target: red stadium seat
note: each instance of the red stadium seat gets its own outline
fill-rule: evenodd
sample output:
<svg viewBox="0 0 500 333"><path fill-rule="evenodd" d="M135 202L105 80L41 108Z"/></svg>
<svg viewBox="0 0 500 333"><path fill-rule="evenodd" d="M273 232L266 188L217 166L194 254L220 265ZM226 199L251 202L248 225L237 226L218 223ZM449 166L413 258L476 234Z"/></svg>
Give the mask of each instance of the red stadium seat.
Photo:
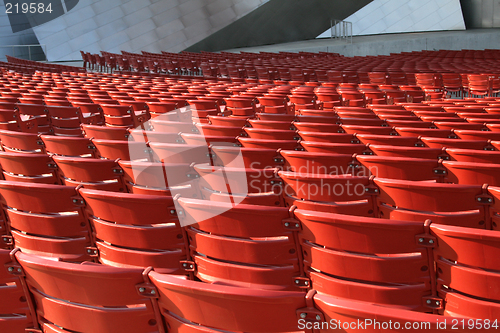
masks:
<svg viewBox="0 0 500 333"><path fill-rule="evenodd" d="M399 220L419 221L430 219L435 222L442 224L484 229L489 222L485 217L486 212L485 205L477 200L483 193L481 185L469 185L441 184L430 182L400 180L396 179L391 179L375 178L374 182L378 186L379 190L378 204L380 211L380 217Z"/></svg>
<svg viewBox="0 0 500 333"><path fill-rule="evenodd" d="M279 176L283 179L285 199L289 206L295 205L300 209L321 211L333 213L354 215L359 216L375 216L376 212L376 206L374 206L373 193L366 190L371 188L371 184L368 177L364 177L348 175L341 175L309 174L290 172L279 172Z"/></svg>
<svg viewBox="0 0 500 333"><path fill-rule="evenodd" d="M138 292L139 287L147 285L141 269L108 267L94 264L77 264L53 261L17 251L15 258L26 275L26 282L29 287L31 296L39 306L37 313L39 318L40 324L45 332L85 332L106 333L158 332L163 329L154 300L143 293Z"/></svg>
<svg viewBox="0 0 500 333"><path fill-rule="evenodd" d="M120 192L126 192L122 177L122 171L116 161L111 160L87 158L73 157L53 156L53 160L57 165L60 171L59 173L63 184L70 186L76 186L80 185L90 189L96 189Z"/></svg>
<svg viewBox="0 0 500 333"><path fill-rule="evenodd" d="M386 178L408 180L418 181L429 180L435 180L439 182L443 181L446 175L446 170L438 163L437 159L428 159L404 157L381 156L357 155L355 159L371 172L369 173L377 177Z"/></svg>
<svg viewBox="0 0 500 333"><path fill-rule="evenodd" d="M285 290L300 290L303 286L294 282L296 277L300 277L301 273L297 254L298 250L295 240L297 230L293 228L288 229L282 225L291 218L287 208L239 204L235 205L228 203L180 198L178 202L183 211L180 217L181 224L185 225L195 265L195 274L200 280L211 283L222 283L229 285L262 289Z"/></svg>
<svg viewBox="0 0 500 333"><path fill-rule="evenodd" d="M196 322L196 329L206 331L205 326L218 330L257 332L265 331L276 332L297 331L297 310L301 309L306 307L304 293L297 291L286 291L264 290L226 286L218 284L208 284L195 281L187 281L175 276L150 272L149 277L158 291L159 297L158 301L161 313L168 325L173 320L178 321L185 317L183 328L193 326Z"/></svg>
<svg viewBox="0 0 500 333"><path fill-rule="evenodd" d="M129 137L129 133L126 128L112 127L101 126L91 125L82 124L81 126L86 138L91 138L109 140L125 140Z"/></svg>
<svg viewBox="0 0 500 333"><path fill-rule="evenodd" d="M500 278L498 262L490 259L500 254L500 241L497 231L485 230L473 230L461 227L431 224L431 233L436 239L437 246L433 249L438 275L437 279L439 296L443 299L446 305L442 312L446 316L462 316L475 318L481 314L485 320L496 320L500 314L500 307L498 303L500 296L499 291L491 288L483 288L485 281L495 281ZM488 257L484 257L484 252L487 248Z"/></svg>
<svg viewBox="0 0 500 333"><path fill-rule="evenodd" d="M51 157L45 154L30 154L14 152L0 152L0 162L3 176L5 180L36 183L53 184L60 184L57 167L52 160Z"/></svg>
<svg viewBox="0 0 500 333"><path fill-rule="evenodd" d="M150 266L159 272L174 274L188 274L182 268L181 262L187 259L185 242L174 207L174 203L172 197L150 195L117 193L96 190L80 189L79 193L85 201L92 225L95 232L96 242L100 262L104 264L119 267L137 267L146 268Z"/></svg>
<svg viewBox="0 0 500 333"><path fill-rule="evenodd" d="M44 144L46 152L49 154L52 154L64 156L85 157L98 157L98 152L97 154L96 148L90 139L86 138L73 137L63 136L58 136L42 135L41 138Z"/></svg>
<svg viewBox="0 0 500 333"><path fill-rule="evenodd" d="M430 250L414 240L425 233L423 222L397 221L393 220L389 222L381 219L309 211L295 210L294 214L301 224L299 235L304 259L305 270L311 281L311 287L319 293L347 299L364 301L374 304L395 306L405 309L419 311L428 311L423 300L431 291L429 266L433 264ZM384 253L383 257L377 254Z"/></svg>
<svg viewBox="0 0 500 333"><path fill-rule="evenodd" d="M13 131L4 130L0 130L0 140L3 150L8 151L14 152L37 153L45 153L43 142L37 134L33 133L28 133Z"/></svg>
<svg viewBox="0 0 500 333"><path fill-rule="evenodd" d="M3 208L10 221L10 226L14 241L15 247L21 248L25 252L44 257L49 257L57 260L74 261L72 262L91 260L92 252L89 248L93 243L90 226L86 219L82 209L83 204L74 188L60 185L35 184L7 181L0 181L0 193L2 197Z"/></svg>
<svg viewBox="0 0 500 333"><path fill-rule="evenodd" d="M494 186L500 186L500 164L486 163L463 162L451 161L445 161L443 164L447 171L447 180L454 183L461 184L466 184L479 185L486 184Z"/></svg>

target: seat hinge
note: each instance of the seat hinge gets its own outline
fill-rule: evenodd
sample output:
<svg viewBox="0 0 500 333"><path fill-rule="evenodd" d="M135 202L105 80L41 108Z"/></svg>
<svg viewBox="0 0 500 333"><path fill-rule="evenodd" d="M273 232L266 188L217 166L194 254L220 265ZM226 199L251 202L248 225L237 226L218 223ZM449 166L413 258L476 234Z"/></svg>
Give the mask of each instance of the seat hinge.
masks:
<svg viewBox="0 0 500 333"><path fill-rule="evenodd" d="M1 236L2 240L2 243L7 246L12 246L13 244L13 237L9 235L3 235Z"/></svg>
<svg viewBox="0 0 500 333"><path fill-rule="evenodd" d="M434 248L436 245L436 237L432 236L429 234L419 234L415 236L416 242L417 245L429 248Z"/></svg>
<svg viewBox="0 0 500 333"><path fill-rule="evenodd" d="M143 283L136 285L136 289L139 295L150 298L158 298L158 292L156 288L153 284L149 283Z"/></svg>
<svg viewBox="0 0 500 333"><path fill-rule="evenodd" d="M324 322L325 320L324 314L315 308L314 305L313 297L316 293L316 290L309 290L305 297L306 307L298 309L296 312L298 320L315 323L316 322Z"/></svg>
<svg viewBox="0 0 500 333"><path fill-rule="evenodd" d="M287 218L282 220L282 224L285 229L288 230L292 231L296 231L300 230L301 225L299 220L298 220L294 218Z"/></svg>
<svg viewBox="0 0 500 333"><path fill-rule="evenodd" d="M310 288L311 284L311 282L309 278L305 277L294 277L293 280L293 285L299 288L304 289Z"/></svg>
<svg viewBox="0 0 500 333"><path fill-rule="evenodd" d="M423 306L430 309L436 310L440 310L444 308L444 300L438 297L432 296L425 296L421 299L423 299Z"/></svg>
<svg viewBox="0 0 500 333"><path fill-rule="evenodd" d="M95 247L86 247L85 249L87 254L91 257L93 258L97 258L99 255L99 250Z"/></svg>
<svg viewBox="0 0 500 333"><path fill-rule="evenodd" d="M23 268L17 263L16 262L12 262L5 265L5 266L9 274L13 275L18 276L24 277L25 275Z"/></svg>
<svg viewBox="0 0 500 333"><path fill-rule="evenodd" d="M196 264L192 261L186 260L182 260L181 262L180 260L181 268L186 272L194 272L196 267Z"/></svg>

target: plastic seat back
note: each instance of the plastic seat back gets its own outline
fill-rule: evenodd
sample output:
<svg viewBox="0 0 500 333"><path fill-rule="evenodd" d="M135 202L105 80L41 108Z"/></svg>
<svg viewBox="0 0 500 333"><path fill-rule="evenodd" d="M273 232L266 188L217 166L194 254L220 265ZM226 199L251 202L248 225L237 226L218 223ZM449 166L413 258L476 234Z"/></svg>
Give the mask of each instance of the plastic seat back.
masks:
<svg viewBox="0 0 500 333"><path fill-rule="evenodd" d="M81 265L54 261L23 253L17 251L16 258L26 276L25 278L33 297L38 305L38 314L43 326L50 326L54 325L67 331L92 332L98 333L127 332L164 332L161 321L154 309L152 301L144 292L140 293L138 288L146 283L140 269L107 267L103 265L89 264Z"/></svg>
<svg viewBox="0 0 500 333"><path fill-rule="evenodd" d="M177 274L187 274L182 268L181 261L187 259L186 254L185 240L179 225L172 197L151 195L115 193L106 191L80 189L79 193L85 200L87 212L90 217L95 234L97 247L99 254L99 260L104 264L119 267L130 266L145 268L150 266L159 272Z"/></svg>
<svg viewBox="0 0 500 333"><path fill-rule="evenodd" d="M400 307L418 311L426 311L423 298L431 292L431 279L429 266L433 264L429 250L418 242L418 238L425 234L424 222L394 221L386 222L380 219L302 210L298 209L293 212L301 224L299 236L303 253L305 269L311 279L313 289L321 293L338 297ZM342 261L347 265L336 265Z"/></svg>
<svg viewBox="0 0 500 333"><path fill-rule="evenodd" d="M9 218L11 231L14 239L14 245L26 251L40 256L56 258L69 261L82 261L92 259L87 248L93 245L89 225L82 211L82 203L74 188L60 185L31 184L7 181L0 181L0 188L4 210Z"/></svg>
<svg viewBox="0 0 500 333"><path fill-rule="evenodd" d="M375 178L374 182L379 187L378 205L380 212L380 217L385 218L402 220L419 221L430 219L436 223L483 229L488 227L489 221L486 217L485 205L477 199L484 193L480 185L470 185L442 184L430 182L398 180L391 179Z"/></svg>
<svg viewBox="0 0 500 333"><path fill-rule="evenodd" d="M215 329L233 331L261 332L265 331L278 332L297 331L297 310L305 307L304 292L263 290L202 283L195 281L187 281L174 276L152 272L148 275L153 283L157 288L159 293L159 305L162 313L172 316L184 318L190 322Z"/></svg>
<svg viewBox="0 0 500 333"><path fill-rule="evenodd" d="M122 171L117 162L113 160L87 158L73 157L53 156L53 160L57 165L60 171L61 182L69 186L75 186L82 185L86 188L105 190L120 192L126 192L122 177Z"/></svg>

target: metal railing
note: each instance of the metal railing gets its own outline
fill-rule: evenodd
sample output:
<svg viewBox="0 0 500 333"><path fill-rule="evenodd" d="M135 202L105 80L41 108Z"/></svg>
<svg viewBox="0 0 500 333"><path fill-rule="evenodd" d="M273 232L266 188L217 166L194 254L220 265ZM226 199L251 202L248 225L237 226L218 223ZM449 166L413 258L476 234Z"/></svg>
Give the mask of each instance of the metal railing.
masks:
<svg viewBox="0 0 500 333"><path fill-rule="evenodd" d="M28 59L26 60L32 60L32 54L33 56L32 48L33 48L37 47L42 49L44 56L44 60L47 61L47 48L46 44L32 44L30 45L0 45L0 54L2 54L5 58L5 55L10 55L14 57L18 57L25 54L25 53L20 52L19 51L17 56L16 55L16 48L27 48L28 50ZM3 52L2 49L10 49L12 50L12 54L8 54L7 52Z"/></svg>
<svg viewBox="0 0 500 333"><path fill-rule="evenodd" d="M344 21L334 19L336 20L331 20L331 39L336 39L343 40L352 44L353 31L352 28L352 22Z"/></svg>

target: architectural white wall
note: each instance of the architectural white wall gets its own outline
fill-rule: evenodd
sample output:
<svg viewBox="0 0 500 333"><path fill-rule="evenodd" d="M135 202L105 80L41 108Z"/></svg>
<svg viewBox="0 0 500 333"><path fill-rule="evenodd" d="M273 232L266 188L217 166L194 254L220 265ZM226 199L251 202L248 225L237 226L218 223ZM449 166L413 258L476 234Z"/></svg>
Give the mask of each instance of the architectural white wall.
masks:
<svg viewBox="0 0 500 333"><path fill-rule="evenodd" d="M352 23L352 30L353 35L366 35L392 33L419 32L428 31L451 30L465 30L465 25L459 0L375 0L344 20ZM324 38L331 36L330 28L322 34L317 37Z"/></svg>
<svg viewBox="0 0 500 333"><path fill-rule="evenodd" d="M142 50L152 52L168 51L173 52L178 52L192 45L248 13L269 0L80 0L77 6L69 12L62 16L33 29L40 43L47 45L49 61L72 60L81 59L80 50L97 53L101 50L118 53L122 50L130 52L138 52Z"/></svg>

